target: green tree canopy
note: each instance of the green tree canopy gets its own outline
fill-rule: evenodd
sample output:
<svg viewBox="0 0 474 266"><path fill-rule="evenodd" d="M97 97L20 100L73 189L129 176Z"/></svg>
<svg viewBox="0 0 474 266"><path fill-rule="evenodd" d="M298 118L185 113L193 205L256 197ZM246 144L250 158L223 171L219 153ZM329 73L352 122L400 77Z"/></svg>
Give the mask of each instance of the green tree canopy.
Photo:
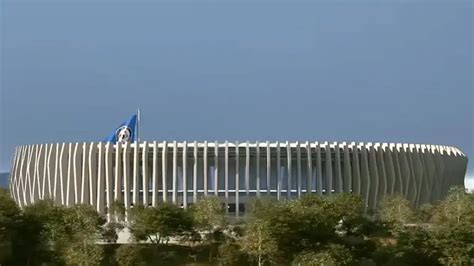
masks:
<svg viewBox="0 0 474 266"><path fill-rule="evenodd" d="M227 222L225 215L225 210L224 206L220 200L216 197L206 197L197 201L197 203L192 206L191 210L195 223L196 227L201 230L205 230L210 231L223 228Z"/></svg>
<svg viewBox="0 0 474 266"><path fill-rule="evenodd" d="M133 237L138 241L148 240L153 243L160 243L165 242L166 244L170 237L179 236L193 229L193 224L192 217L182 209L171 203L165 202L166 203L161 203L156 207L150 207L146 208L142 206L138 206L134 207L130 228Z"/></svg>

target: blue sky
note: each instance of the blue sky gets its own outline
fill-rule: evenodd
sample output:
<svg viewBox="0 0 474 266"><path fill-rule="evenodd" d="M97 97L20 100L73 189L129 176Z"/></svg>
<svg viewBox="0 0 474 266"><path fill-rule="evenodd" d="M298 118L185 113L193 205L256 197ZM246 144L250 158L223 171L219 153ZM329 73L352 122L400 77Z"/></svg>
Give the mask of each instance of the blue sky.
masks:
<svg viewBox="0 0 474 266"><path fill-rule="evenodd" d="M71 141L100 141L140 106L142 113L142 138L148 140L293 140L399 142L440 144L457 146L472 158L474 154L473 139L473 3L469 1L353 1L280 2L276 3L241 1L214 2L88 1L7 1L1 2L1 58L0 171L8 171L14 146L25 144ZM474 172L471 161L469 171Z"/></svg>

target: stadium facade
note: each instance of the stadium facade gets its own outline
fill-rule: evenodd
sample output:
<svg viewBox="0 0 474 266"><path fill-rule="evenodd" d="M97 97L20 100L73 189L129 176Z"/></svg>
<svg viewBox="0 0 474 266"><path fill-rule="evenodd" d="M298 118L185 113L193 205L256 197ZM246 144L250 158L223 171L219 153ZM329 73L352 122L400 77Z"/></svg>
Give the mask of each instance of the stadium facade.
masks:
<svg viewBox="0 0 474 266"><path fill-rule="evenodd" d="M11 171L10 189L13 197L21 207L48 198L68 206L78 203L92 204L101 214L107 214L114 201L123 202L127 210L137 204L154 207L158 202L169 201L187 208L201 197L215 195L221 199L230 215L244 215L246 204L251 198L267 196L280 200L295 198L311 193L322 195L344 192L359 194L365 202L368 209L374 209L383 196L399 193L405 196L416 206L443 198L451 186L463 186L468 158L457 148L448 146L390 143L267 142L175 142L96 143L62 143L20 146L16 148Z"/></svg>

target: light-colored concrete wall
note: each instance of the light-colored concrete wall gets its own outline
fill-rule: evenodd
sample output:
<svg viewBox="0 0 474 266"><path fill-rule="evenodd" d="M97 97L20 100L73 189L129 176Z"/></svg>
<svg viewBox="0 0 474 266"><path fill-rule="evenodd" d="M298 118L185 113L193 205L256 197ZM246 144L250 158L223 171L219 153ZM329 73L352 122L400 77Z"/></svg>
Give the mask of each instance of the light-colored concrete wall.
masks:
<svg viewBox="0 0 474 266"><path fill-rule="evenodd" d="M365 202L367 209L375 209L383 196L398 193L404 195L416 206L442 199L452 185L462 186L468 159L458 148L436 145L420 145L395 143L279 142L223 142L175 142L146 142L121 144L101 143L64 143L20 146L16 148L12 163L10 186L13 198L22 207L41 199L50 198L59 203L68 206L79 203L91 204L95 209L109 218L108 212L113 201L121 201L128 210L134 205L156 206L157 202L170 201L186 208L204 195L217 195L225 205L246 203L253 197L273 197L280 200L295 198L311 193L322 195L344 192L359 194ZM237 209L235 216L244 214Z"/></svg>

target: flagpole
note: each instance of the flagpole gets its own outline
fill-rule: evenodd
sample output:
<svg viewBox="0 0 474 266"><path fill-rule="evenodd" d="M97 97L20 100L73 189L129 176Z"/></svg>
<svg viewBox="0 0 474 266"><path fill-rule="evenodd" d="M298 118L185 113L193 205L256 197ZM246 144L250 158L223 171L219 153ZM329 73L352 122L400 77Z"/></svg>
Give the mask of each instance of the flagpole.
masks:
<svg viewBox="0 0 474 266"><path fill-rule="evenodd" d="M140 110L138 107L137 112L137 125L136 129L137 137L137 141L140 142L140 137L139 133L140 123L141 118L140 115Z"/></svg>

